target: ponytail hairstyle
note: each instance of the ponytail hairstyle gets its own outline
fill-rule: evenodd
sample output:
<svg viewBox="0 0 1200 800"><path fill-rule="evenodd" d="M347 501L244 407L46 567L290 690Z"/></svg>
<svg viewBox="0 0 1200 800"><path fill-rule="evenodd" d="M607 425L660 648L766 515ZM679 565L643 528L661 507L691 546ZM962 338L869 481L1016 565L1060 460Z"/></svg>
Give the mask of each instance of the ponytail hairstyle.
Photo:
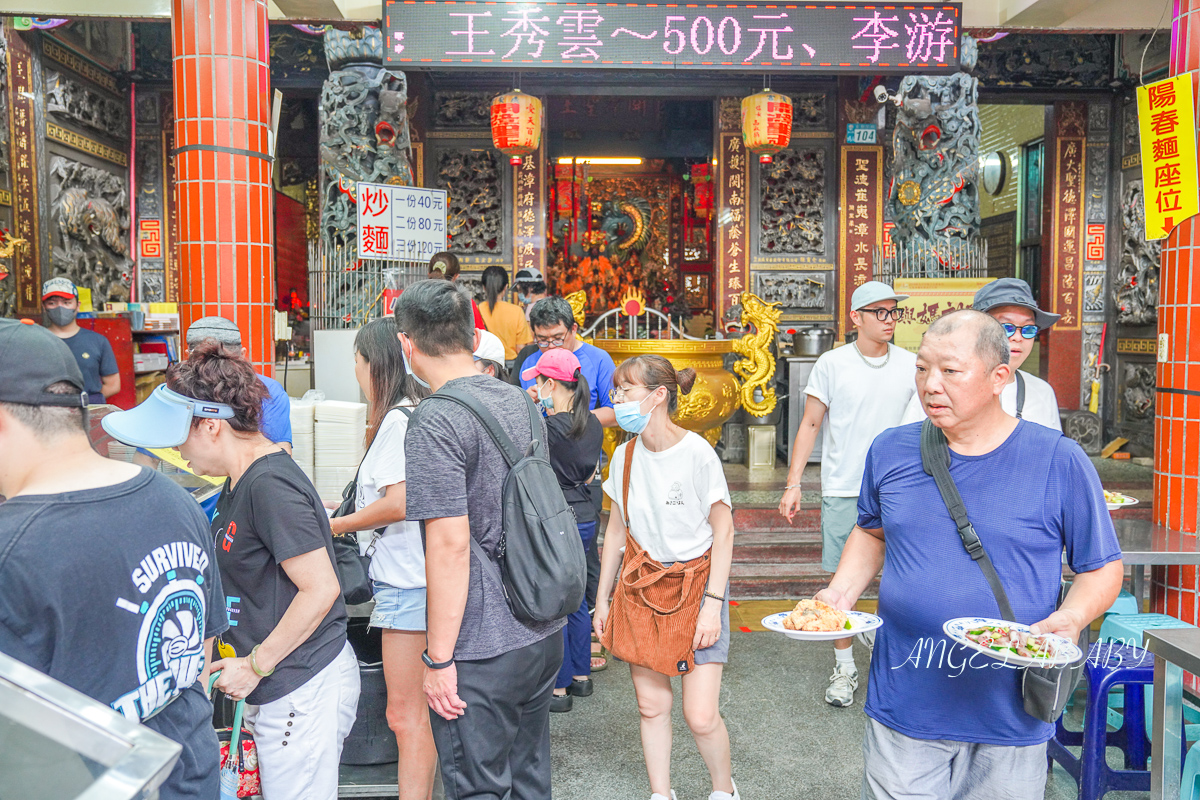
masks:
<svg viewBox="0 0 1200 800"><path fill-rule="evenodd" d="M398 328L394 318L389 316L367 322L357 333L353 349L368 363L371 389L369 401L369 417L364 446L369 447L378 433L384 418L390 409L398 405L406 398L420 402L429 392L415 382L404 366L403 353L397 334Z"/></svg>
<svg viewBox="0 0 1200 800"><path fill-rule="evenodd" d="M571 423L568 433L569 438L578 440L586 433L592 414L590 408L590 388L586 378L582 375L581 370L577 368L574 373L574 380L568 381L555 378L554 380L573 393L570 413Z"/></svg>
<svg viewBox="0 0 1200 800"><path fill-rule="evenodd" d="M508 273L502 266L489 266L482 272L482 282L484 287L489 313L493 313L497 302L501 294L507 287L509 282Z"/></svg>
<svg viewBox="0 0 1200 800"><path fill-rule="evenodd" d="M614 382L641 384L651 391L661 386L668 390L668 413L674 415L678 409L678 395L690 393L696 378L696 371L689 367L677 371L667 358L659 355L641 355L623 361L614 372Z"/></svg>
<svg viewBox="0 0 1200 800"><path fill-rule="evenodd" d="M188 359L171 365L166 374L168 389L198 400L224 404L233 408L235 415L226 421L234 431L245 434L260 434L263 401L268 397L268 390L245 358L225 347L219 340L208 339L191 348ZM198 425L201 419L193 416L192 427Z"/></svg>

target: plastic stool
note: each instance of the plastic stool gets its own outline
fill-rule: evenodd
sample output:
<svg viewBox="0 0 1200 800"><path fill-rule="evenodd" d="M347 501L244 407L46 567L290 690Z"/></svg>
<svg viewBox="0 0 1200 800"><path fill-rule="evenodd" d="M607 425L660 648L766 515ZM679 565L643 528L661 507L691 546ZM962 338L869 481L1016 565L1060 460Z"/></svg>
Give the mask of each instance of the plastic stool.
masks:
<svg viewBox="0 0 1200 800"><path fill-rule="evenodd" d="M1110 791L1150 791L1150 774L1146 768L1148 744L1144 732L1142 687L1153 683L1154 655L1140 648L1109 642L1094 644L1090 649L1085 669L1088 691L1083 732L1068 731L1059 719L1054 737L1047 744L1048 759L1057 762L1078 782L1080 800L1098 800ZM1121 728L1111 734L1107 730L1109 689L1117 685L1126 686L1130 702ZM1125 769L1115 770L1108 767L1105 756L1106 746L1119 746L1124 754ZM1078 759L1065 748L1069 745L1083 747Z"/></svg>
<svg viewBox="0 0 1200 800"><path fill-rule="evenodd" d="M1194 626L1176 618L1163 614L1147 613L1143 614L1114 614L1106 617L1100 629L1099 642L1119 642L1141 648L1143 640L1143 632L1148 629L1182 628Z"/></svg>
<svg viewBox="0 0 1200 800"><path fill-rule="evenodd" d="M1117 614L1122 615L1141 614L1141 610L1139 604L1132 594L1127 591L1122 590L1116 600L1103 616L1106 618L1109 615Z"/></svg>
<svg viewBox="0 0 1200 800"><path fill-rule="evenodd" d="M1180 796L1180 800L1200 800L1200 743L1192 746L1188 751L1183 763Z"/></svg>

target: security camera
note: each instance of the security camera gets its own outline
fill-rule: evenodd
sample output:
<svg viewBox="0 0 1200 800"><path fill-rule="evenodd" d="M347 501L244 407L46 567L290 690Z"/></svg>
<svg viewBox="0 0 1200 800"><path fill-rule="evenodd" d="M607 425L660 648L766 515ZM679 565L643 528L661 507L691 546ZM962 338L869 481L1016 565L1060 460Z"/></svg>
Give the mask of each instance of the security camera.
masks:
<svg viewBox="0 0 1200 800"><path fill-rule="evenodd" d="M882 84L879 84L874 87L873 93L876 101L881 104L888 102L890 98L886 87Z"/></svg>

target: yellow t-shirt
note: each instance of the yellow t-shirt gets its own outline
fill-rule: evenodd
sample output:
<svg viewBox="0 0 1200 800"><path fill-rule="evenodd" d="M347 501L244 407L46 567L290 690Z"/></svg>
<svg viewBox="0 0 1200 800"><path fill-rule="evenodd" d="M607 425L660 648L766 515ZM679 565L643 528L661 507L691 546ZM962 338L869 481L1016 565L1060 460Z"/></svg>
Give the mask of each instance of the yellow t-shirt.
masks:
<svg viewBox="0 0 1200 800"><path fill-rule="evenodd" d="M518 305L498 299L494 310L490 311L486 301L479 303L479 309L488 330L497 336L504 346L506 360L513 360L521 348L532 341L532 335L524 313Z"/></svg>

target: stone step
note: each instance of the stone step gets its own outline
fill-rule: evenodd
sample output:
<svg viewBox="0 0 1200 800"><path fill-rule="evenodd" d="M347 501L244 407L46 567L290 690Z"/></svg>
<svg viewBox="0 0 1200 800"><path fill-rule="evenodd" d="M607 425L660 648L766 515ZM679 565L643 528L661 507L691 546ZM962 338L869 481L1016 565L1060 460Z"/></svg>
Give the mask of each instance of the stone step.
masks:
<svg viewBox="0 0 1200 800"><path fill-rule="evenodd" d="M801 564L820 564L822 542L820 532L785 531L771 532L752 531L754 532L740 532L735 536L734 543L733 562L739 564L792 563Z"/></svg>
<svg viewBox="0 0 1200 800"><path fill-rule="evenodd" d="M731 568L731 595L735 600L792 598L810 597L821 589L826 587L831 576L822 569L819 564L797 564L793 563L765 564L734 563ZM878 580L873 580L861 597L872 599L878 597Z"/></svg>
<svg viewBox="0 0 1200 800"><path fill-rule="evenodd" d="M767 507L734 507L733 512L734 529L739 533L780 531L797 532L820 532L820 507L804 507L797 511L791 522L779 514L777 506Z"/></svg>

